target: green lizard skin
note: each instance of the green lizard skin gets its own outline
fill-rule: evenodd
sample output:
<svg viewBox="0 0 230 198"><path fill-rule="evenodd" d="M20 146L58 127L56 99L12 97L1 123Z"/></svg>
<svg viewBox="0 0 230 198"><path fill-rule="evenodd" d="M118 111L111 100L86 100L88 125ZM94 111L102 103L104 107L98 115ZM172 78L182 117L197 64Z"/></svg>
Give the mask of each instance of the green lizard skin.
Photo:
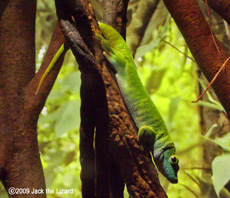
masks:
<svg viewBox="0 0 230 198"><path fill-rule="evenodd" d="M65 50L65 44L62 44L60 48L59 48L57 52L51 61L49 65L46 70L42 76L40 80L37 88L36 91L35 95L37 95L40 90L41 87L44 81L49 73L50 72L57 61L64 52Z"/></svg>
<svg viewBox="0 0 230 198"><path fill-rule="evenodd" d="M131 52L126 43L119 33L115 29L108 25L101 23L99 25L102 31L103 37L96 33L96 39L99 40L104 51L104 54L113 67L116 72L115 76L124 101L138 130L139 139L145 150L149 151L153 154L154 161L157 166L159 171L172 183L178 183L177 173L179 169L178 161L179 161L175 153L175 147L164 122L160 114L141 82L137 73L135 64Z"/></svg>
<svg viewBox="0 0 230 198"><path fill-rule="evenodd" d="M103 33L104 38L98 34L96 34L96 39L100 41L105 52L104 54L106 57L114 67L113 69L116 71L116 78L125 103L131 115L138 130L139 139L145 150L150 151L153 155L154 161L157 166L159 171L172 183L178 183L177 173L179 169L178 163L179 161L175 154L175 147L170 136L163 120L160 114L142 84L136 71L136 69L131 52L123 39L117 31L110 26L102 23L99 24L99 25ZM63 44L57 52L41 78L35 94L37 95L45 79L59 58L63 53L65 49Z"/></svg>

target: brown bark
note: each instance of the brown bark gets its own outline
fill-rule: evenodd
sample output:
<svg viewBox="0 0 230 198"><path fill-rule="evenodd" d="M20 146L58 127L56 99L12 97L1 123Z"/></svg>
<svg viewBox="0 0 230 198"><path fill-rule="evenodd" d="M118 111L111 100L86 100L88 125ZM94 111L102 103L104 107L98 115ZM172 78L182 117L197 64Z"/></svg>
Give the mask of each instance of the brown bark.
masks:
<svg viewBox="0 0 230 198"><path fill-rule="evenodd" d="M207 133L214 124L216 124L216 126L212 131L210 138L214 139L218 137L221 137L228 133L230 129L230 125L229 120L225 114L225 113L220 110L213 108L200 105L200 116L201 134L204 135ZM218 146L210 141L204 141L204 144L202 145L203 151L203 163L202 167L204 168L203 173L204 177L210 176L211 178L212 173L211 166L214 158L222 153L222 149ZM211 18L212 29L216 36L219 38L222 45L229 54L228 40L229 40L226 34L223 18L211 9L209 9ZM199 4L203 13L207 13L207 9L205 1L204 1ZM219 101L215 93L212 88L208 91L214 100ZM199 78L203 81L204 85L207 87L209 83L202 74L199 74ZM210 102L208 96L204 95L202 98L203 101ZM214 190L209 192L214 194L211 196L215 197L216 195ZM200 85L200 95L204 91ZM229 185L224 186L229 190ZM210 7L210 0L208 3ZM223 15L225 12L220 13ZM211 6L213 9L215 8Z"/></svg>
<svg viewBox="0 0 230 198"><path fill-rule="evenodd" d="M127 21L126 17L127 13L127 9L129 0L116 0L112 1L108 0L104 0L104 7L103 18L104 23L105 23L113 27L121 34L124 39L126 38L126 25Z"/></svg>
<svg viewBox="0 0 230 198"><path fill-rule="evenodd" d="M118 88L113 78L107 69L101 51L96 48L97 65L93 54L89 50L93 41L90 33L86 33L84 27L82 30L81 25L77 25L77 30L71 21L68 10L63 8L68 5L68 1L56 0L57 9L59 14L59 18L63 32L79 64L82 76L81 98L84 104L81 108L81 116L82 121L81 126L81 137L90 137L90 143L85 139L81 144L82 148L81 157L82 162L86 163L87 152L92 164L94 159L91 155L93 154L92 137L94 126L96 129L96 158L107 167L108 163L97 157L103 152L107 162L108 154L103 149L107 148L106 141L109 137L109 149L114 160L118 166L127 185L130 196L137 197L167 197L159 183L155 167L139 148L138 138L135 128L133 127L131 119L124 105ZM76 1L75 14L75 23L81 22L81 17L85 18L84 14L85 10L80 10L83 6L78 6L81 1ZM98 29L93 13L88 1L84 1L84 5L87 5L87 12L91 22L91 27L94 26L94 29ZM101 198L104 192L104 197L116 197L117 195L111 194L97 187L97 182L102 182L97 175L96 184L96 196ZM102 167L97 165L96 173L101 175ZM121 1L113 1L114 5L124 5ZM84 144L91 148L84 154ZM84 180L81 182L87 182L87 175L82 171ZM104 186L99 187L108 189L108 184ZM121 7L115 8L112 10L121 10ZM88 195L83 192L83 197L88 197ZM87 40L90 46L85 45ZM119 192L119 197L124 196ZM86 20L83 24L89 24ZM114 188L111 184L109 188ZM68 12L63 14L64 10ZM92 191L92 197L95 197ZM92 182L88 186L93 185ZM91 31L89 26L88 31Z"/></svg>
<svg viewBox="0 0 230 198"><path fill-rule="evenodd" d="M37 138L36 123L39 115L26 108L26 100L24 92L25 87L32 79L35 73L35 24L36 4L35 0L28 1L24 0L14 0L12 1L1 1L0 5L0 62L0 144L1 153L0 155L0 174L1 180L7 191L10 187L19 188L28 188L31 190L34 188L38 189L41 188L45 189L45 184L44 177L39 154ZM33 197L45 197L45 193L42 195L33 195ZM31 197L31 194L27 194L22 197ZM16 197L21 197L21 194L13 196Z"/></svg>
<svg viewBox="0 0 230 198"><path fill-rule="evenodd" d="M1 152L0 157L0 178L7 191L10 187L19 188L29 188L31 193L33 189L45 189L45 182L39 152L37 138L37 122L39 114L52 87L63 61L63 57L60 58L38 95L35 96L36 89L40 78L59 47L64 41L59 27L56 28L47 54L44 59L43 64L39 72L35 76L35 30L36 0L26 1L27 0L8 1L4 0L0 2L0 82L0 148ZM41 194L25 194L23 197L45 197L45 191ZM13 197L20 197L22 195L18 194Z"/></svg>
<svg viewBox="0 0 230 198"><path fill-rule="evenodd" d="M208 5L216 12L230 25L230 2L227 0L208 0Z"/></svg>
<svg viewBox="0 0 230 198"><path fill-rule="evenodd" d="M221 54L221 58L218 53L215 45L213 41L209 27L204 17L201 12L196 0L186 0L182 1L170 0L164 0L165 4L175 21L177 25L184 37L190 50L203 73L210 83L213 78L229 55L227 53L216 38L215 39L219 48ZM214 90L227 113L230 117L230 79L229 81L230 70L226 69L226 70L221 72L213 84ZM225 68L229 68L230 62L229 61Z"/></svg>
<svg viewBox="0 0 230 198"><path fill-rule="evenodd" d="M26 88L25 92L27 96L26 98L28 99L27 104L27 108L30 108L34 110L38 115L42 109L51 90L59 72L63 62L65 54L68 49L68 47L66 47L64 52L58 60L51 71L49 73L47 77L44 81L39 92L35 95L39 82L42 76L60 47L65 41L64 37L60 28L59 22L57 22L47 51L41 66L40 68L34 77Z"/></svg>

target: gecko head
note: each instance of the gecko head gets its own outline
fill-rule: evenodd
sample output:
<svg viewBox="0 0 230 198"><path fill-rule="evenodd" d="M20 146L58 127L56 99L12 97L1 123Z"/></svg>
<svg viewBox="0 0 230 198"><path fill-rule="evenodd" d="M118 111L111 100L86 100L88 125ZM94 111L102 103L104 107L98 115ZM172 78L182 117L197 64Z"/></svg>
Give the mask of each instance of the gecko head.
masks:
<svg viewBox="0 0 230 198"><path fill-rule="evenodd" d="M178 157L175 154L175 149L170 148L170 149L165 150L160 156L158 160L156 160L156 164L160 172L172 183L178 183L178 180L177 173L179 169L179 164L178 166L179 161Z"/></svg>

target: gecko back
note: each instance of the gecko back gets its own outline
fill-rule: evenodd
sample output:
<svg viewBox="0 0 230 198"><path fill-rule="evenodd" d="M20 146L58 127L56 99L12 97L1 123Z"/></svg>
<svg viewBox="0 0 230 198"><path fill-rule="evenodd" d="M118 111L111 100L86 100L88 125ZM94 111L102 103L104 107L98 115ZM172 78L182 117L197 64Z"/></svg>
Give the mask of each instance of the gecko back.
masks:
<svg viewBox="0 0 230 198"><path fill-rule="evenodd" d="M172 183L178 183L177 174L179 169L178 162L179 161L175 153L176 152L174 144L169 134L166 126L159 112L145 89L138 76L131 52L126 43L122 37L115 29L108 25L101 23L99 25L101 29L103 34L103 38L100 38L102 46L106 53L105 52L106 57L109 61L114 67L117 72L116 77L118 84L120 90L125 103L139 131L138 132L140 142L146 150L150 151L153 155L154 159L159 171Z"/></svg>

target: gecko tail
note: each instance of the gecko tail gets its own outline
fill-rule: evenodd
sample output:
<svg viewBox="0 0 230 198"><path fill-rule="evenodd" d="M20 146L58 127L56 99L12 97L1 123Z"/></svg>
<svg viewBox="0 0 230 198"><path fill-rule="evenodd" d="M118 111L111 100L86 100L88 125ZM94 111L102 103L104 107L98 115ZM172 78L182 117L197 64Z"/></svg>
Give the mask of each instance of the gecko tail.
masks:
<svg viewBox="0 0 230 198"><path fill-rule="evenodd" d="M65 44L62 44L60 48L59 48L57 52L51 61L49 65L42 76L40 80L37 88L35 93L36 97L39 92L46 78L50 72L51 71L58 60L64 52L65 50Z"/></svg>

